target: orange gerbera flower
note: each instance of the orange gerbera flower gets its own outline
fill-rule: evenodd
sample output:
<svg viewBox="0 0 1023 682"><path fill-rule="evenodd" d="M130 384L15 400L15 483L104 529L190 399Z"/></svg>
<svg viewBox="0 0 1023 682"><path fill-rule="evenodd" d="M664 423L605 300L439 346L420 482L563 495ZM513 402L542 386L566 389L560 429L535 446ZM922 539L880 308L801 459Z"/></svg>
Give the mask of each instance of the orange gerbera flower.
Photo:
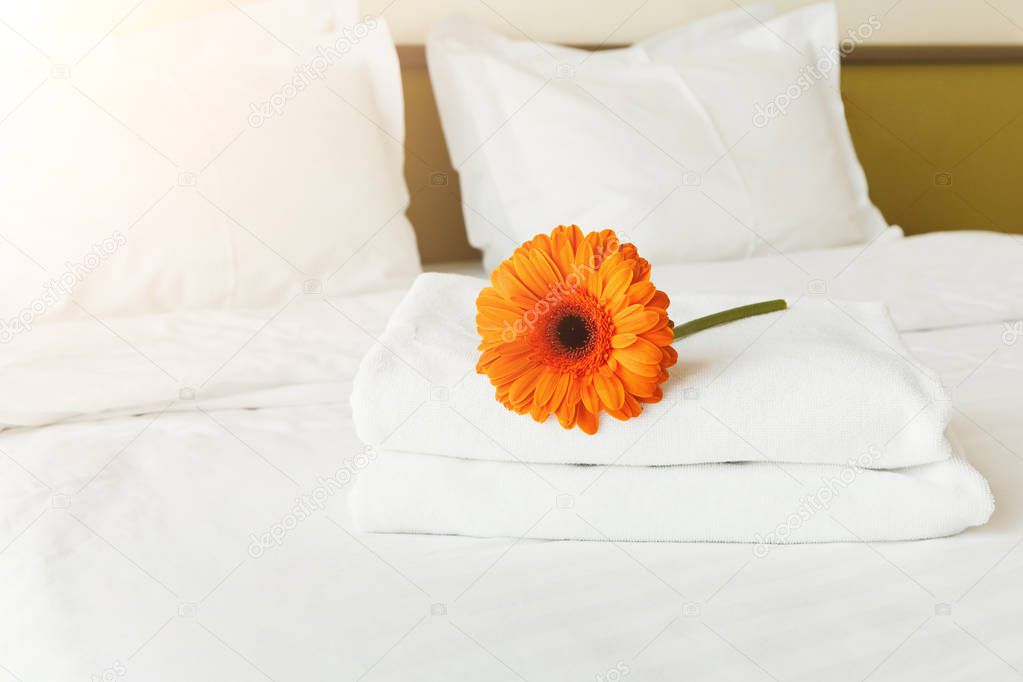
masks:
<svg viewBox="0 0 1023 682"><path fill-rule="evenodd" d="M482 339L477 372L488 375L496 390L496 398L508 409L543 422L553 413L566 430L577 426L588 434L596 433L601 410L623 421L641 414L643 403L657 403L663 396L659 385L668 378L667 369L678 361L673 347L673 324L666 314L670 299L649 281L650 265L630 243L620 244L612 229L585 234L576 225L559 227L522 245L491 274L491 286L482 290L477 300L477 328Z"/></svg>

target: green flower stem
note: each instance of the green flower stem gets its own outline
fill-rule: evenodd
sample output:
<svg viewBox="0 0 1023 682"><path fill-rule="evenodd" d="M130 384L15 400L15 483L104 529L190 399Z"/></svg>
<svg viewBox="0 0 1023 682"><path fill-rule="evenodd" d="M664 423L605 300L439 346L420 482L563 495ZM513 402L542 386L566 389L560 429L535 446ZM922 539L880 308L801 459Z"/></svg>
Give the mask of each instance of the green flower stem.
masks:
<svg viewBox="0 0 1023 682"><path fill-rule="evenodd" d="M695 319L677 326L673 330L675 341L703 330L723 324L758 315L785 310L787 306L786 300L778 299L733 308Z"/></svg>

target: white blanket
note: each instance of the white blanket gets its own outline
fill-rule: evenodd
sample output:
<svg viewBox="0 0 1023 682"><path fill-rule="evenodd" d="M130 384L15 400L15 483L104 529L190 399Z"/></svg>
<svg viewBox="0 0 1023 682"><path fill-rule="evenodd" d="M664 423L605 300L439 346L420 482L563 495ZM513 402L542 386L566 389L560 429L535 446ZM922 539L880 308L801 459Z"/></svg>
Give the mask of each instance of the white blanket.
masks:
<svg viewBox="0 0 1023 682"><path fill-rule="evenodd" d="M327 297L317 294L301 295L278 307L217 313L208 311L170 313L107 319L92 317L74 321L42 324L0 346L0 428L36 426L72 420L185 410L262 407L347 401L353 371L383 325L381 321L400 301L400 290L351 297Z"/></svg>
<svg viewBox="0 0 1023 682"><path fill-rule="evenodd" d="M464 460L444 457L384 452L361 473L350 498L353 520L362 531L448 534L582 540L751 542L756 544L904 540L946 536L986 522L993 511L993 499L985 479L958 455L941 462L893 471L879 471L851 466L756 463L704 464L662 467L551 465Z"/></svg>
<svg viewBox="0 0 1023 682"><path fill-rule="evenodd" d="M898 228L891 228L870 244L783 254L741 260L656 266L652 276L660 288L678 291L766 295L770 298L797 298L804 295L825 295L834 299L886 302L897 328L903 332L983 323L988 321L1018 319L1023 313L1023 268L1018 267L1023 246L1022 236L978 231L935 232L899 239Z"/></svg>
<svg viewBox="0 0 1023 682"><path fill-rule="evenodd" d="M908 238L900 244L902 267L882 269L879 244L852 263L828 294L888 300L899 327L947 327L904 336L914 355L940 372L953 397L953 427L971 463L986 477L999 504L989 523L948 539L877 544L771 545L747 544L563 542L355 533L346 504L360 452L346 399L354 369L391 311L377 295L330 301L360 324L356 327L325 302L249 313L211 313L188 327L204 329L205 339L172 321L105 322L181 380L196 385L196 397L158 414L178 388L149 363L127 364L132 348L91 318L59 331L38 328L0 349L2 395L7 424L79 415L74 423L0 430L0 680L222 680L532 680L592 679L628 667L623 681L669 679L682 669L697 679L862 680L1015 680L1023 666L1023 581L1023 421L1023 337L1015 333L1023 304L1023 245L1004 235L951 233ZM859 246L820 255L805 275L783 258L752 261L656 268L655 278L678 289L799 296L811 277L828 278L855 258ZM273 385L294 392L291 407L267 407L268 391L247 392L244 402L229 391ZM262 409L214 409L204 396L215 389L222 399ZM344 403L314 406L328 383ZM296 506L330 498L296 525ZM256 559L251 536L279 538Z"/></svg>
<svg viewBox="0 0 1023 682"><path fill-rule="evenodd" d="M627 423L603 415L597 436L561 429L554 417L542 424L507 410L496 400L489 379L476 373L478 337L475 328L475 298L485 281L461 276L430 274L420 276L394 314L379 344L366 356L355 379L351 403L359 435L365 442L393 450L477 459L555 463L658 465L761 460L841 465L873 448L881 452L868 466L893 468L946 459L951 454L943 433L948 422L948 401L938 377L910 356L881 304L836 302L818 296L795 300L788 311L755 317L708 330L675 342L681 358L662 387L664 399ZM684 291L669 289L671 316L677 323L751 301L747 298L685 295Z"/></svg>

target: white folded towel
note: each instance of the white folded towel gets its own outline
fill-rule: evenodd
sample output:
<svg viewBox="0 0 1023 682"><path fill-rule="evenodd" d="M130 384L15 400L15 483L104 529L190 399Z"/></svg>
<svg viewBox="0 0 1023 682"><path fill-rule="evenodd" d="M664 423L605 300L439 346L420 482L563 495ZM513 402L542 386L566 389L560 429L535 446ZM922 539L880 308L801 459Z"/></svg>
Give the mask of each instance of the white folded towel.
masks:
<svg viewBox="0 0 1023 682"><path fill-rule="evenodd" d="M620 541L721 541L765 544L920 539L949 535L986 522L993 510L993 500L985 479L958 455L941 462L892 471L832 465L752 463L701 464L663 467L562 465L476 461L418 454L383 452L359 476L349 499L354 521L361 531Z"/></svg>
<svg viewBox="0 0 1023 682"><path fill-rule="evenodd" d="M353 383L352 406L358 434L364 442L391 450L477 459L550 463L661 465L765 460L840 465L873 448L882 453L869 465L874 468L894 468L947 459L951 451L943 435L950 415L947 397L936 374L921 366L909 355L882 304L834 302L810 295L790 303L790 310L739 321L695 334L676 343L680 362L671 370L661 403L646 406L642 415L624 423L602 414L597 436L562 429L553 417L544 425L509 411L496 401L488 378L477 374L476 297L485 281L456 275L421 275L393 316L380 342L365 358ZM751 301L749 297L690 296L671 290L670 316L677 323Z"/></svg>

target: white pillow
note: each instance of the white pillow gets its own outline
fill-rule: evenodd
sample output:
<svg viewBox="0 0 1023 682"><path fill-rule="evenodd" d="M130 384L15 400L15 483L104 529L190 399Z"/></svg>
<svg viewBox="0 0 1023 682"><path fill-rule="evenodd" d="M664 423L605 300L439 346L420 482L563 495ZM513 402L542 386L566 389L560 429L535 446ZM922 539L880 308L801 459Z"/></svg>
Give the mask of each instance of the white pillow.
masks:
<svg viewBox="0 0 1023 682"><path fill-rule="evenodd" d="M419 272L414 235L404 213L409 200L402 173L404 127L400 73L395 49L383 19L359 16L355 2L326 0L299 5L283 0L271 0L241 6L123 37L110 36L76 65L36 64L29 48L7 32L0 35L2 59L23 58L27 82L49 76L0 126L0 235L0 317L7 337L42 319L57 319L80 311L67 294L96 316L204 308L248 307L281 304L304 291L337 294L374 288Z"/></svg>
<svg viewBox="0 0 1023 682"><path fill-rule="evenodd" d="M880 233L887 225L868 197L866 182L849 137L838 87L838 50L835 11L831 5L816 5L762 21L740 10L705 21L692 30L675 29L628 48L592 53L558 46L512 41L455 16L437 25L428 38L429 67L453 161L459 170L470 242L484 251L486 265L493 267L519 243L560 223L576 223L588 230L613 226L654 263L743 258L768 253L862 243ZM790 101L785 114L764 122L757 112L788 92ZM804 90L800 85L819 61L830 68Z"/></svg>

